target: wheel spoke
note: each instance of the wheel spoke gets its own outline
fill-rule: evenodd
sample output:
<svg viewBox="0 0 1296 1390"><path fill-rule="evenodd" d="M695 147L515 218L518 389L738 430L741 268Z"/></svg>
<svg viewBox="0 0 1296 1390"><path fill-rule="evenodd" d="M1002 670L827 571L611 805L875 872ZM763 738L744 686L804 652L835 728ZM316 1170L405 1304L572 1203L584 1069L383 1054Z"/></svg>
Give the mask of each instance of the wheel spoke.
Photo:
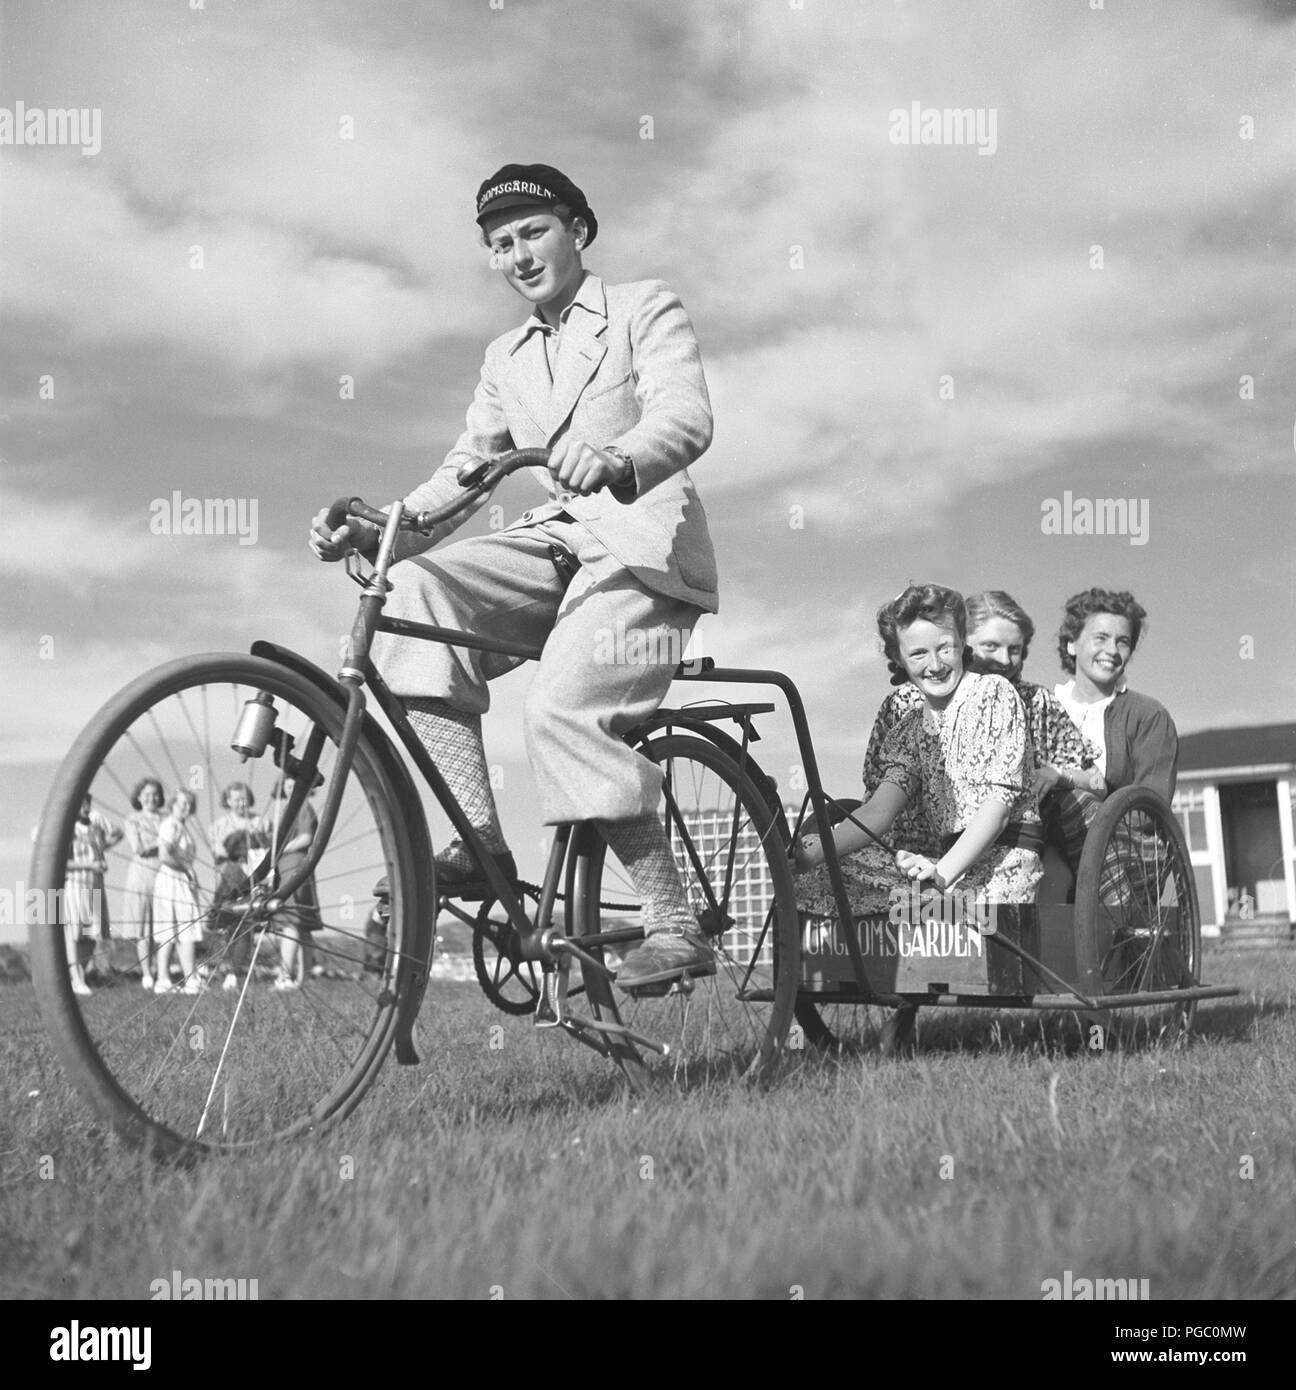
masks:
<svg viewBox="0 0 1296 1390"><path fill-rule="evenodd" d="M1099 991L1110 996L1193 986L1200 954L1200 924L1192 868L1182 833L1169 807L1147 788L1131 787L1116 792L1102 805L1089 832L1077 881L1076 910L1076 949L1081 971L1096 970ZM1165 1008L1121 1010L1114 1016L1119 1025L1135 1024L1142 1015L1153 1037L1164 1031ZM1189 1023L1195 1006L1190 1000L1171 1009L1169 1016Z"/></svg>

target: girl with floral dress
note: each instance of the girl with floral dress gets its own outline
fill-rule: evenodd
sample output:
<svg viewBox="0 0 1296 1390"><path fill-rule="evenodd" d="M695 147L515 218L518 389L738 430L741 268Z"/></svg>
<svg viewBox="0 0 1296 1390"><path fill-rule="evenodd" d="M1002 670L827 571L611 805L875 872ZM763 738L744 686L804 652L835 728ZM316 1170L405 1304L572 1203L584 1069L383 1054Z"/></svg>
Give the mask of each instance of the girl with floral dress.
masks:
<svg viewBox="0 0 1296 1390"><path fill-rule="evenodd" d="M875 835L885 837L907 805L920 802L938 840L931 853L899 848L894 856L898 877L942 891L956 886L985 904L1033 902L1041 874L1039 818L1031 799L1025 714L1020 699L1005 678L965 671L966 613L963 598L953 590L929 584L910 587L878 612L878 628L888 660L904 672L921 697L921 704L903 714L885 736L878 757L879 785L853 818ZM832 832L854 911L877 911L877 888L849 869L852 855L872 841L864 829L847 819ZM798 900L810 911L836 914L836 903L822 869L803 884ZM796 867L805 871L823 863L822 838L814 834L802 837L796 851Z"/></svg>

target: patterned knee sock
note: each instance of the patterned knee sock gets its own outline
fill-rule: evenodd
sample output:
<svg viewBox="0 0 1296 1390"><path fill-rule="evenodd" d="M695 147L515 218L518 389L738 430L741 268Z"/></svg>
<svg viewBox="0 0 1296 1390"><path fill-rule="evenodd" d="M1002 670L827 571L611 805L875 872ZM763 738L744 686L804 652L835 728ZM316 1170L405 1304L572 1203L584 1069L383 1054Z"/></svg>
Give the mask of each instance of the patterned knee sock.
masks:
<svg viewBox="0 0 1296 1390"><path fill-rule="evenodd" d="M482 738L480 715L464 713L453 708L442 699L417 697L404 700L407 717L418 738L432 757L487 849L496 854L507 850L490 784ZM467 871L474 866L468 854L441 851L437 861Z"/></svg>
<svg viewBox="0 0 1296 1390"><path fill-rule="evenodd" d="M642 901L644 935L662 931L697 931L697 917L689 904L663 824L655 812L632 820L613 822L599 821L598 826L612 851L616 854Z"/></svg>

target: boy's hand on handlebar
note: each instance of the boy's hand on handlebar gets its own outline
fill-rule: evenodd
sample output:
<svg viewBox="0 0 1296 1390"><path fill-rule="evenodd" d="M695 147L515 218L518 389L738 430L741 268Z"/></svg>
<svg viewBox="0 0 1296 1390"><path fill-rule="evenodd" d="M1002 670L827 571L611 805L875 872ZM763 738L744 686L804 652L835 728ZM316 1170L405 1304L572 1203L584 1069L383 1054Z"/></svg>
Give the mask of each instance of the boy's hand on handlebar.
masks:
<svg viewBox="0 0 1296 1390"><path fill-rule="evenodd" d="M353 550L365 552L373 549L378 544L379 533L376 527L358 518L352 518L343 526L335 530L330 528L327 521L328 508L320 510L314 518L307 543L317 558L326 562L335 562L343 559Z"/></svg>
<svg viewBox="0 0 1296 1390"><path fill-rule="evenodd" d="M612 454L596 448L580 439L565 437L553 446L548 463L549 470L560 487L583 496L589 496L607 486L623 486L632 482L633 471L623 460Z"/></svg>

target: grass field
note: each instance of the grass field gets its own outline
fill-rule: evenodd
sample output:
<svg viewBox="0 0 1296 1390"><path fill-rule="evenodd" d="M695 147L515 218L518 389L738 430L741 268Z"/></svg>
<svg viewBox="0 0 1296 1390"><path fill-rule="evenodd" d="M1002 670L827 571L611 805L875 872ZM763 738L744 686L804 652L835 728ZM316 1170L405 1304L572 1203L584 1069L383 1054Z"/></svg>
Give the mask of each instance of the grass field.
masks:
<svg viewBox="0 0 1296 1390"><path fill-rule="evenodd" d="M917 1059L885 1062L870 1048L830 1057L794 1052L769 1091L704 1086L628 1100L608 1066L573 1043L494 1012L473 986L433 982L421 1025L424 1065L406 1070L391 1063L357 1115L333 1133L256 1156L209 1160L190 1170L156 1167L119 1145L69 1091L46 1045L29 984L0 989L0 1296L11 1298L145 1298L158 1277L256 1278L261 1299L311 1297L776 1297L1038 1298L1047 1278L1148 1278L1152 1299L1294 1297L1296 1280L1296 952L1207 956L1206 980L1242 985L1241 998L1201 1005L1192 1045L1086 1055L1071 1015L923 1013ZM503 1025L502 1048L489 1046L493 1026Z"/></svg>

